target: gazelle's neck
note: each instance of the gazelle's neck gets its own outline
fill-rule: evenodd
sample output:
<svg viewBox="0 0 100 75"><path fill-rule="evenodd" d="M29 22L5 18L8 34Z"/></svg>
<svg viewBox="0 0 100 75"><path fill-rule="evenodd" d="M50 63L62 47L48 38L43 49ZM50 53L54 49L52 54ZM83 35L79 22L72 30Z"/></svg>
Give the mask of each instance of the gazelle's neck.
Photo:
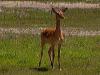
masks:
<svg viewBox="0 0 100 75"><path fill-rule="evenodd" d="M60 26L60 19L58 15L56 15L56 31L59 32L61 31Z"/></svg>

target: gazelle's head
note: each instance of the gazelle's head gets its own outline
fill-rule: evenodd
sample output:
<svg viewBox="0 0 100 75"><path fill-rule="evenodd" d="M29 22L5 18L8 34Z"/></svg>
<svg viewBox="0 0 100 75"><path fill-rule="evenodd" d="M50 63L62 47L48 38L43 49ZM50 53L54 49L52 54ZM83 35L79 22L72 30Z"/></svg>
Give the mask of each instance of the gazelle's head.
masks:
<svg viewBox="0 0 100 75"><path fill-rule="evenodd" d="M67 9L69 8L64 8L52 7L52 10L59 18L64 19L64 13L66 9Z"/></svg>

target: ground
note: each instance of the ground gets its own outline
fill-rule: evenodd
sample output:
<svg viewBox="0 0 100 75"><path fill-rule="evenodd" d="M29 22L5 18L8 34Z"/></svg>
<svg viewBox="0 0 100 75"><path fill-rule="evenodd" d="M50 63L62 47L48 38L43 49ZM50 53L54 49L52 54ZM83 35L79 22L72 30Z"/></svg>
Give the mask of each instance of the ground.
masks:
<svg viewBox="0 0 100 75"><path fill-rule="evenodd" d="M55 68L53 71L51 68L50 63L48 55L48 45L44 50L44 54L42 63L41 67L43 68L38 69L38 65L40 50L40 41L39 36L34 36L36 37L29 35L23 35L25 36L21 36L18 38L8 38L0 40L0 74L9 75L13 74L16 75L25 74L25 75L29 74L30 75L47 74L47 75L56 74L63 75L61 74L75 75L79 74L81 75L85 74L86 75L99 75L100 73L100 54L99 49L100 51L100 38L99 36L91 37L76 37L78 36L70 37L66 37L66 38L62 46L61 51L61 63L62 71L60 72L58 68L57 59L57 49L54 51L56 51L55 64L54 63Z"/></svg>

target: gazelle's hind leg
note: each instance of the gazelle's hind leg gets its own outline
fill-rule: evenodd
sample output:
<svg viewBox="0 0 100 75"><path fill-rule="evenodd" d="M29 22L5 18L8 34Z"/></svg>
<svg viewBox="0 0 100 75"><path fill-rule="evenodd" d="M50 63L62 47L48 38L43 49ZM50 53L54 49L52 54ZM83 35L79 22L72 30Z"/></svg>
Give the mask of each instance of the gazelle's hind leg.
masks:
<svg viewBox="0 0 100 75"><path fill-rule="evenodd" d="M41 66L42 56L43 58L43 52L44 44L42 42L41 47L41 51L40 56L39 67Z"/></svg>
<svg viewBox="0 0 100 75"><path fill-rule="evenodd" d="M54 59L55 55L54 50L54 46L52 46L50 47L48 52L51 64L52 68L53 68ZM52 57L51 55L52 52Z"/></svg>
<svg viewBox="0 0 100 75"><path fill-rule="evenodd" d="M53 68L54 58L55 57L54 50L54 46L50 46L48 53L50 60L52 68Z"/></svg>
<svg viewBox="0 0 100 75"><path fill-rule="evenodd" d="M51 63L52 63L51 55L52 47L50 47L48 51L49 58Z"/></svg>
<svg viewBox="0 0 100 75"><path fill-rule="evenodd" d="M54 50L54 46L52 46L50 47L48 52L51 64L52 68L53 68L54 59L55 55ZM51 55L52 52L52 57Z"/></svg>
<svg viewBox="0 0 100 75"><path fill-rule="evenodd" d="M60 54L61 44L58 44L58 62L59 68L61 71L60 62Z"/></svg>

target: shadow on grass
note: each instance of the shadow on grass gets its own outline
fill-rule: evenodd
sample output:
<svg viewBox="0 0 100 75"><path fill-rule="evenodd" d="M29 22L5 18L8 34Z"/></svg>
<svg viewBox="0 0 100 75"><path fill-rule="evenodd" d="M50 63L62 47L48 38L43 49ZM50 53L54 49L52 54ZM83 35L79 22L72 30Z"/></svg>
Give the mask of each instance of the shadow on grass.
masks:
<svg viewBox="0 0 100 75"><path fill-rule="evenodd" d="M8 69L4 68L2 68L1 70L0 68L0 73L4 73L8 72Z"/></svg>
<svg viewBox="0 0 100 75"><path fill-rule="evenodd" d="M37 71L44 72L48 71L48 68L44 67L37 67L33 68L29 68L32 70Z"/></svg>

